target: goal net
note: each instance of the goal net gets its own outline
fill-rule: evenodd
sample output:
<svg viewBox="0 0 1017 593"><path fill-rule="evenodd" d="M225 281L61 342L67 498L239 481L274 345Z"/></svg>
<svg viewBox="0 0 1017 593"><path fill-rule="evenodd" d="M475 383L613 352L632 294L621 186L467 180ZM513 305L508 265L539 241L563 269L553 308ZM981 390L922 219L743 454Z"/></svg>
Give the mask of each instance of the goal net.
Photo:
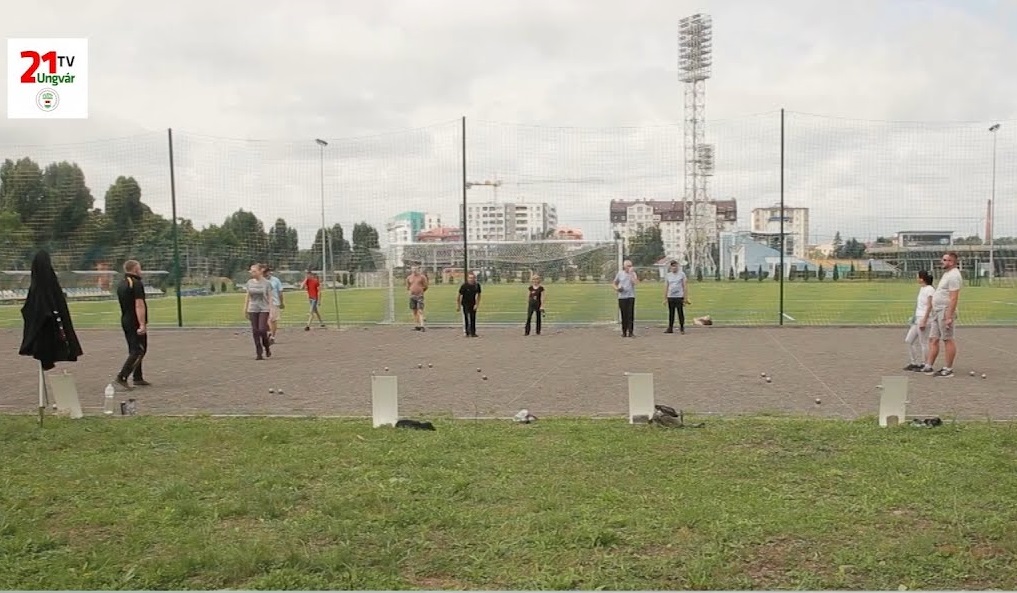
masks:
<svg viewBox="0 0 1017 593"><path fill-rule="evenodd" d="M608 324L617 321L617 298L610 285L620 265L621 249L617 241L539 240L535 241L499 241L469 242L468 247L468 270L475 274L483 289L478 317L479 324L521 324L525 322L529 284L533 275L541 275L547 305L544 319L546 323L572 325ZM455 310L458 288L464 280L463 267L464 245L460 242L394 244L389 247L389 322L408 323L412 321L404 279L415 265L428 277L430 286L426 296L426 316L428 324L458 324L462 320Z"/></svg>

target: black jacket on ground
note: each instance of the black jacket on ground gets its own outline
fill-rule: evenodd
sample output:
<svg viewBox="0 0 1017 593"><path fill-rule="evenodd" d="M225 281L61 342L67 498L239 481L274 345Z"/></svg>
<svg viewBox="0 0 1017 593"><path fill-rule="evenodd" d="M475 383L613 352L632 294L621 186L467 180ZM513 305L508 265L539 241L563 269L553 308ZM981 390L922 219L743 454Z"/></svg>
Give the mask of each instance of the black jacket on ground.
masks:
<svg viewBox="0 0 1017 593"><path fill-rule="evenodd" d="M23 339L19 354L23 356L30 356L40 361L43 369L48 370L54 368L56 362L75 362L83 352L71 320L66 299L52 264L48 252L40 249L33 260L31 274L31 283L27 297L21 311L24 324Z"/></svg>

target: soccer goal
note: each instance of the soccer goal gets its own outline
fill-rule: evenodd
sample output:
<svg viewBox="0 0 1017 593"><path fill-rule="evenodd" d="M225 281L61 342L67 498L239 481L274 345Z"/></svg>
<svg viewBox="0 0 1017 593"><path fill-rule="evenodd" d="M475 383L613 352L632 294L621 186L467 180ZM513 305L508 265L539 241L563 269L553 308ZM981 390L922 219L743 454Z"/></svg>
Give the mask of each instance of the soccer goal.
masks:
<svg viewBox="0 0 1017 593"><path fill-rule="evenodd" d="M569 325L611 324L617 322L617 297L610 285L621 264L622 249L619 241L540 240L536 241L489 241L468 243L468 268L483 286L478 320L479 324L523 324L526 318L528 290L533 274L541 276L546 298L545 323ZM455 310L457 290L464 280L463 267L464 246L460 241L391 245L387 259L390 278L389 288L388 321L392 323L409 323L412 319L409 309L405 280L414 265L428 277L430 286L425 299L428 324L459 324L461 319Z"/></svg>

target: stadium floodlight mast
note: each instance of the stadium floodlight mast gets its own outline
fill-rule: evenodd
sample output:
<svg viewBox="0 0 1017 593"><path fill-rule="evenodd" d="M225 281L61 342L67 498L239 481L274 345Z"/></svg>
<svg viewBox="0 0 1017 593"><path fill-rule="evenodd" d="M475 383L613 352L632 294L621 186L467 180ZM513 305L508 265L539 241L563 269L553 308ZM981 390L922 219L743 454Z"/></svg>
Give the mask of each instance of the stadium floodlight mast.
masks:
<svg viewBox="0 0 1017 593"><path fill-rule="evenodd" d="M997 140L997 133L1000 128L1000 124L996 123L989 127L988 131L992 134L993 141L992 158L990 199L989 206L988 242L989 244L989 279L991 285L995 278L994 259L994 217L996 201L995 197L996 185Z"/></svg>
<svg viewBox="0 0 1017 593"><path fill-rule="evenodd" d="M713 148L705 144L705 82L712 74L712 18L708 15L698 13L679 20L678 35L678 61L679 79L684 85L684 177L683 214L684 256L692 270L712 266L707 231L713 225L705 225L702 216L708 212L706 179L713 174ZM693 219L693 228L690 234L688 222L690 215Z"/></svg>

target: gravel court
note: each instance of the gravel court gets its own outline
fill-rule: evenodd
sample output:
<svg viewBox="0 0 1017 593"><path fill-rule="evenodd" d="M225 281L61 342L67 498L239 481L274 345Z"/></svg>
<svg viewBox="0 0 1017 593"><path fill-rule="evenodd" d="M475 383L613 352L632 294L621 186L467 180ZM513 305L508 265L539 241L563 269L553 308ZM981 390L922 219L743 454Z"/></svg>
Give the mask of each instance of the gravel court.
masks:
<svg viewBox="0 0 1017 593"><path fill-rule="evenodd" d="M458 328L436 327L422 333L404 325L282 331L271 360L255 361L250 331L235 329L156 329L152 334L145 376L156 385L132 391L142 414L179 415L278 415L367 416L371 414L371 373L398 376L401 417L508 417L525 407L538 416L625 417L628 409L626 372L653 372L657 401L698 415L785 414L849 419L877 414L881 376L903 374L905 328L786 327L782 328L689 327L686 335L663 335L663 327L639 325L636 339L621 339L616 327L546 328L541 336L523 337L521 327L480 327L480 338L466 339ZM1007 420L1017 417L1017 392L1010 387L1017 356L1010 328L960 328L957 376L946 380L908 372L909 381L909 416L939 415L945 418ZM52 373L66 369L74 376L85 414L100 414L103 390L126 356L121 332L112 330L80 330L85 356L75 364L60 364ZM37 399L37 363L17 354L21 331L0 330L0 344L9 354L0 367L6 380L0 396L0 413L34 413ZM759 375L765 372L773 379L769 384Z"/></svg>

